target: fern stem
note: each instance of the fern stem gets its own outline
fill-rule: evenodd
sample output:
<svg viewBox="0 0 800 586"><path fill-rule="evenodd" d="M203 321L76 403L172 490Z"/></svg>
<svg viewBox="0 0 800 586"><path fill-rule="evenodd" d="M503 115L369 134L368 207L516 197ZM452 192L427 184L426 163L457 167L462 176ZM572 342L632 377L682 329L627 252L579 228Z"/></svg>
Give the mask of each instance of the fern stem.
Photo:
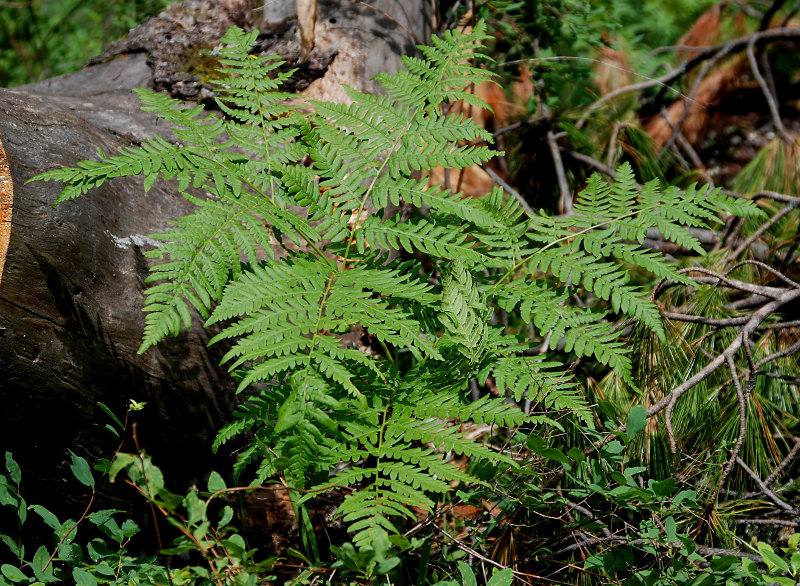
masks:
<svg viewBox="0 0 800 586"><path fill-rule="evenodd" d="M389 349L384 340L379 338L379 342L383 350L386 357L393 366L395 365L395 362L389 350Z"/></svg>
<svg viewBox="0 0 800 586"><path fill-rule="evenodd" d="M312 337L312 342L308 354L305 370L304 383L308 378L311 361L316 345L315 343L319 333L319 328L326 306L327 302L333 283L335 279L335 275L331 274L328 278L324 292L320 301L320 308L318 312Z"/></svg>
<svg viewBox="0 0 800 586"><path fill-rule="evenodd" d="M270 184L270 199L274 204L274 178L272 174L271 158L269 155L269 150L268 141L269 135L266 128L266 119L262 103L259 98L257 101L258 109L258 114L261 121L261 127L264 139L264 161L266 161ZM254 65L258 65L258 61L247 59L244 61L248 65L247 70L250 75L248 80L254 88L256 85L256 77L254 73Z"/></svg>
<svg viewBox="0 0 800 586"><path fill-rule="evenodd" d="M350 254L355 237L355 233L359 228L358 221L365 209L367 200L388 163L392 154L396 151L404 133L398 133L398 136L382 164L376 171L369 186L362 197L359 207L354 216L355 220L349 234L346 249L341 261L341 269L336 268L337 274L345 271L350 258ZM304 380L307 379L315 347L314 343L318 334L320 324L327 302L334 279L333 275L328 280L321 302L312 339L312 343L309 351ZM383 340L380 341L391 363L394 363ZM411 116L405 131L409 130L415 116ZM315 251L324 258L323 254L315 246ZM415 115L418 108L414 110Z"/></svg>

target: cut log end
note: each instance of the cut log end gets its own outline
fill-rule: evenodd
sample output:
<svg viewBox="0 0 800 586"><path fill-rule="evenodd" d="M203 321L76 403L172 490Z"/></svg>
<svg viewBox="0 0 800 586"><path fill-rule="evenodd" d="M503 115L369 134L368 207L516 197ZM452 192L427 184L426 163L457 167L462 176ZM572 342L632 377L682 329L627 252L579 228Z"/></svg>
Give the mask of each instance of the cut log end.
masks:
<svg viewBox="0 0 800 586"><path fill-rule="evenodd" d="M12 223L13 187L10 171L6 155L0 139L0 286L2 283L2 276L9 243Z"/></svg>

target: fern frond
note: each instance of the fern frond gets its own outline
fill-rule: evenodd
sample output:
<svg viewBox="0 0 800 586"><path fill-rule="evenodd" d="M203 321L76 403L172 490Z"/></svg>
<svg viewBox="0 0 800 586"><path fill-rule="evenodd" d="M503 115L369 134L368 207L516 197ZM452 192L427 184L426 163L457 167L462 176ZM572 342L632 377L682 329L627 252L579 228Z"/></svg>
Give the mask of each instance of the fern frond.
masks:
<svg viewBox="0 0 800 586"><path fill-rule="evenodd" d="M384 300L373 298L371 292L357 287L348 286L348 283L338 281L332 288L328 299L331 309L330 319L341 320L348 325L361 324L381 341L408 349L418 358L425 356L440 356L431 343L421 333L421 326L413 317L411 313L402 309L390 307Z"/></svg>
<svg viewBox="0 0 800 586"><path fill-rule="evenodd" d="M138 148L127 148L122 150L122 155L107 156L99 149L100 161L87 160L79 162L76 167L65 167L44 172L29 180L60 181L66 184L54 205L73 199L103 184L106 180L133 175L144 175L145 191L149 190L158 178L170 179L179 176L183 190L191 183L201 186L210 175L218 169L216 163L209 161L202 148L172 144L157 136L146 141Z"/></svg>
<svg viewBox="0 0 800 586"><path fill-rule="evenodd" d="M560 411L567 409L576 410L588 408L582 397L576 392L577 385L572 376L565 372L562 364L557 361L549 361L546 356L524 356L501 354L492 364L491 371L498 389L508 389L517 402L526 397L535 404L541 402L548 409Z"/></svg>
<svg viewBox="0 0 800 586"><path fill-rule="evenodd" d="M475 249L475 244L468 239L468 234L453 231L451 226L440 226L420 218L404 219L400 216L384 221L374 216L369 216L363 223L361 233L356 235L356 244L360 253L368 247L379 248L402 249L411 253L417 251L437 257L449 259L459 259L470 264L478 263L486 257Z"/></svg>
<svg viewBox="0 0 800 586"><path fill-rule="evenodd" d="M567 304L571 292L566 288L553 289L545 281L521 279L511 282L499 293L498 304L507 311L513 311L519 304L519 310L523 320L532 322L542 336L550 335L550 347L555 350L563 336L565 340L565 351L573 351L580 356L593 355L603 364L607 364L626 380L631 381L631 362L624 344L618 341L619 333L614 330L613 324L601 322L605 315L588 309L573 308Z"/></svg>
<svg viewBox="0 0 800 586"><path fill-rule="evenodd" d="M465 455L473 458L496 462L500 461L513 465L513 460L503 454L500 454L473 440L463 438L464 432L457 426L447 425L443 421L434 419L427 420L419 419L408 421L398 418L404 422L400 425L394 424L392 429L387 431L387 436L394 434L407 442L418 441L424 444L430 444L442 449L446 452L452 452L459 455ZM484 414L480 412L480 416L472 417L476 422L483 423L482 418ZM496 421L492 414L486 414L487 420L492 423ZM478 483L474 477L466 477L463 479ZM483 403L484 408L489 403Z"/></svg>
<svg viewBox="0 0 800 586"><path fill-rule="evenodd" d="M385 297L410 300L420 304L431 306L437 304L440 296L431 292L432 286L425 281L412 279L408 271L402 271L395 268L384 268L370 263L367 269L358 267L347 270L338 277L338 283L344 287L357 287L377 293ZM378 257L374 260L375 264L381 263L382 258ZM364 263L369 259L363 259Z"/></svg>
<svg viewBox="0 0 800 586"><path fill-rule="evenodd" d="M296 255L295 257L278 262L265 263L251 267L250 271L242 273L239 279L228 284L225 290L223 299L206 323L207 327L220 321L244 315L252 315L269 304L272 309L279 310L281 305L299 298L308 297L318 304L332 270L330 263L324 259L310 256ZM232 330L228 333L224 332L212 339L212 343L220 339L241 335L245 330ZM319 297L310 296L315 292L319 293ZM255 329L248 331L259 331Z"/></svg>
<svg viewBox="0 0 800 586"><path fill-rule="evenodd" d="M237 419L227 424L218 432L212 445L212 452L216 454L219 448L233 438L243 433L252 423L246 418L240 418L242 419Z"/></svg>
<svg viewBox="0 0 800 586"><path fill-rule="evenodd" d="M401 71L394 75L380 74L376 77L388 94L403 104L414 107L426 102L437 109L441 103L462 100L477 107L487 108L485 103L473 93L465 90L473 84L477 85L494 77L490 72L468 65L475 60L491 61L490 57L480 51L483 42L489 39L486 32L486 25L481 21L467 34L447 30L442 38L432 37L433 46L427 47L420 46L424 59L404 56L402 60L408 71Z"/></svg>
<svg viewBox="0 0 800 586"><path fill-rule="evenodd" d="M479 383L484 384L490 374L494 377L497 388L502 392L509 391L518 402L524 398L530 401L533 407L540 405L548 411L562 412L567 411L575 412L578 417L587 421L591 418L591 413L572 374L568 373L561 362L553 360L551 356L545 354L525 355L520 353L530 348L530 343L520 344L515 337L503 334L500 328L492 328L488 345L490 350L485 357L477 377ZM560 427L557 422L549 419L548 423Z"/></svg>
<svg viewBox="0 0 800 586"><path fill-rule="evenodd" d="M510 404L503 398L495 398L487 395L476 401L467 400L464 391L467 381L466 376L472 372L466 370L461 381L453 381L455 372L431 373L428 377L412 377L409 381L424 388L424 390L403 388L397 395L394 409L410 418L415 417L425 422L433 418L442 420L453 419L464 421L473 421L508 427L522 425L526 420L526 415L516 405ZM436 437L426 436L428 442L436 442ZM441 381L442 385L434 386L430 381ZM446 382L450 383L450 387L446 387ZM433 425L432 429L438 429Z"/></svg>
<svg viewBox="0 0 800 586"><path fill-rule="evenodd" d="M224 287L231 277L236 278L242 273L241 259L245 258L251 264L256 264L261 256L273 257L274 229L279 229L295 241L300 241L295 228L298 220L260 196L244 193L238 197L228 195L222 200L198 198L184 194L197 208L195 212L178 220L169 232L152 236L165 242L155 250L145 253L147 257L161 259L161 263L154 266L145 282L159 282L146 290L144 309L146 313L146 324L140 353L170 334L177 334L181 327L189 329L191 321L188 305L194 307L205 320L213 303L221 299ZM308 224L303 230L314 233L314 229Z"/></svg>
<svg viewBox="0 0 800 586"><path fill-rule="evenodd" d="M488 333L486 320L487 314L487 308L473 284L472 279L462 259L456 259L447 266L444 277L442 293L442 312L440 318L451 342L456 344L464 355L473 363L477 362L483 353L486 344Z"/></svg>
<svg viewBox="0 0 800 586"><path fill-rule="evenodd" d="M355 140L352 144L364 147L361 151L366 160L374 161L377 155L393 148L396 141L402 138L402 130L407 127L412 111L407 107L399 106L390 96L375 96L358 92L347 87L348 96L354 100L349 105L312 101L317 113L326 119L336 128L349 130ZM320 131L325 132L324 125ZM351 150L349 154L355 154Z"/></svg>
<svg viewBox="0 0 800 586"><path fill-rule="evenodd" d="M289 93L277 91L284 82L290 78L294 71L280 72L275 71L286 62L275 56L259 57L248 53L256 41L258 29L246 32L237 27L231 27L221 39L221 45L216 54L221 65L219 72L222 77L211 81L217 86L215 102L235 122L227 127L229 134L242 146L267 160L279 150L292 144L297 134L295 126L300 118L296 113L296 109L284 103L294 95Z"/></svg>

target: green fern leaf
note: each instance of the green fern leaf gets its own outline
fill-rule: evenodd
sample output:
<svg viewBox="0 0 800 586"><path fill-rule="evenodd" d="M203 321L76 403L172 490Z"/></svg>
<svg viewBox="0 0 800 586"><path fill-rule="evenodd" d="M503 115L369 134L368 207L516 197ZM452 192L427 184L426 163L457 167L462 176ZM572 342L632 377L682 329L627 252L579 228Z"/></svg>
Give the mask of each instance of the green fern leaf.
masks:
<svg viewBox="0 0 800 586"><path fill-rule="evenodd" d="M484 350L486 344L488 333L486 320L487 310L485 303L480 299L477 289L473 286L472 279L462 259L455 259L449 266L445 273L442 292L442 311L440 319L449 335L450 341L456 344L468 359L473 363L478 361Z"/></svg>

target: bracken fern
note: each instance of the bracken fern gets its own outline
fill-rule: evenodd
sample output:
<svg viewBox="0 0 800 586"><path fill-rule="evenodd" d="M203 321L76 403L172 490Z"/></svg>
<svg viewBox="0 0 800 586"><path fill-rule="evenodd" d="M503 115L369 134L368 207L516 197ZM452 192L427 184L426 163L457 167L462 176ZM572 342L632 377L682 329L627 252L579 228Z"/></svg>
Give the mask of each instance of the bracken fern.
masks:
<svg viewBox="0 0 800 586"><path fill-rule="evenodd" d="M479 478L447 462L452 452L507 468L515 465L509 455L464 435L465 422L507 427L559 423L543 412L586 409L579 387L555 356L532 353L532 341L491 324L496 308L519 314L556 348L562 338L567 352L594 357L630 382L631 361L608 314L572 305L571 299L578 288L608 302L614 314L635 318L662 335L660 313L640 289L630 285L629 265L641 267L664 279L684 280L665 258L642 246L648 228L655 227L679 245L703 252L685 226L703 226L719 212L751 213L753 209L709 189L662 189L656 182L638 187L627 165L610 185L594 175L576 202L574 215L564 218L530 217L499 189L476 200L427 183L426 172L437 167L458 169L490 160L492 136L467 118L447 114L445 105L460 100L486 108L468 89L492 75L470 63L491 60L479 51L486 32L481 23L468 34L449 32L421 49L423 58L403 57L407 71L377 77L385 92L378 97L348 89L349 105L311 101L311 114L289 107L279 86L289 74L274 73L281 61L248 55L257 33L231 29L224 38L216 102L224 117L145 90L137 90L145 108L174 125L178 145L156 138L120 154L41 174L38 179L66 182L60 201L75 197L113 177L142 174L147 189L159 178L176 178L179 190L196 208L156 238L163 243L147 255L158 260L151 270L145 305L147 316L141 351L192 323L191 308L222 331L211 340L233 342L223 360L248 396L232 423L221 430L213 449L243 432L253 439L236 464L236 474L257 463L256 483L281 473L299 504L324 489L349 488L339 511L360 547L399 531L398 520L415 518L414 507L429 511L454 482L481 484ZM342 344L341 338L355 327L366 329L373 346L367 351ZM470 380L484 385L491 376L499 392L473 401L467 391ZM525 400L535 408L528 414L516 405Z"/></svg>

